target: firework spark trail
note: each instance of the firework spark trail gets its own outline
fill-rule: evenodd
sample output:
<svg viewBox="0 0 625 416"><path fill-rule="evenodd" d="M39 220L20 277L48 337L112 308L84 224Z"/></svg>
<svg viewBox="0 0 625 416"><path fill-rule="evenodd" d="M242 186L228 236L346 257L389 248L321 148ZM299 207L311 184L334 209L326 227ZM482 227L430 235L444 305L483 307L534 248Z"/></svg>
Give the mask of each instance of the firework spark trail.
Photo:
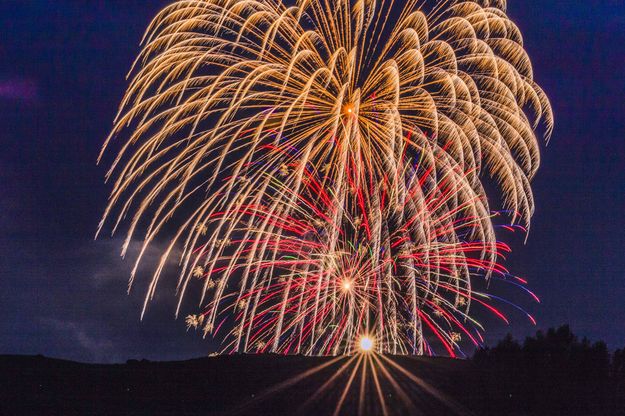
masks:
<svg viewBox="0 0 625 416"><path fill-rule="evenodd" d="M423 333L430 330L453 357L462 332L475 342L481 328L468 314L472 302L501 315L472 288L472 279L507 274L499 260L509 248L496 240L493 218L481 177L493 177L512 227L529 225L534 203L529 182L540 165L539 145L534 130L543 119L548 137L554 124L548 99L535 82L519 29L505 16L505 1L410 1L342 0L331 2L300 0L291 5L277 0L179 0L159 13L147 30L143 49L131 73L133 77L105 149L123 132L130 132L107 175L115 184L100 227L111 218L114 232L126 216L132 216L122 254L141 233L144 242L131 277L131 285L148 246L164 236L169 240L148 289L143 312L154 295L168 259L181 246L178 313L187 292L201 281L199 300L204 312L188 317L188 323L216 336L223 329L226 351L269 351L285 353L326 354L350 353L360 334L374 334L378 352L421 354L431 350Z"/></svg>
<svg viewBox="0 0 625 416"><path fill-rule="evenodd" d="M250 273L270 269L277 273L269 273L250 287L232 295L232 306L223 310L226 317L235 309L234 319L242 323L232 335L233 341L225 349L237 351L242 342L245 347L256 344L262 346L254 350L264 351L267 345L275 345L276 338L300 336L304 341L311 340L314 322L328 333L317 337L322 342L314 349L315 353L348 353L352 351L350 343L362 330L365 315L375 317L379 324L376 334L380 351L409 353L412 342L405 329L424 313L435 314L464 333L477 345L477 341L459 319L468 318L461 309L480 294L470 290L469 279L461 285L457 280L446 281L458 267L471 273L470 269L490 269L500 273L506 271L501 266L479 257L484 249L483 243L467 241L448 242L446 236L459 234L459 224L469 228L475 221L458 217L457 224L446 222L436 228L435 239L423 245L414 244L410 253L399 252L382 263L376 260L369 245L354 246L350 241L340 241L338 249L333 252L323 244L324 237L300 220L300 228L310 230L310 240L290 236L287 228L262 242L270 247L279 246L280 258L259 259L252 267ZM429 253L429 260L438 264L436 285L428 281L415 281L421 301L419 315L411 316L403 291L394 288L407 287L411 271L406 267L408 259L414 271L424 267L422 257ZM394 269L388 287L370 283L382 275L382 270L389 267ZM255 240L231 241L244 253L249 251ZM507 250L507 245L496 243L494 257ZM276 351L287 352L290 344L284 341ZM449 337L447 329L434 330L443 337ZM260 207L256 207L254 214L266 217ZM206 279L204 268L200 266L198 276ZM446 346L454 344L454 339L442 339ZM396 233L389 236L389 241L400 240ZM209 314L217 308L213 303L205 314ZM198 321L194 316L192 324L197 327ZM386 298L387 302L379 303L380 298ZM461 298L468 302L460 306ZM301 323L300 331L293 331ZM288 219L280 218L285 225ZM323 226L323 222L317 221L318 226ZM225 302L220 296L218 302Z"/></svg>

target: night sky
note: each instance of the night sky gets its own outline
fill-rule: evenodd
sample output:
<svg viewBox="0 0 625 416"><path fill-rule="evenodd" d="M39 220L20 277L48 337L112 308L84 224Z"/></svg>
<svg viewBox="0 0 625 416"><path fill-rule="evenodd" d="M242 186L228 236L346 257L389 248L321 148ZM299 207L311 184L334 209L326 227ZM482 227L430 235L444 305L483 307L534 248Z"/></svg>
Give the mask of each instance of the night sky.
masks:
<svg viewBox="0 0 625 416"><path fill-rule="evenodd" d="M142 323L139 318L149 266L145 268L129 297L125 292L133 253L124 261L119 256L123 234L92 240L110 189L104 182L105 167L95 163L101 145L110 130L117 107L127 84L124 77L139 49L139 41L148 22L168 0L2 0L0 8L0 353L38 354L85 361L114 362L130 358L179 359L204 356L212 345L194 332L186 333L183 319L174 320L174 287L162 286ZM514 273L527 279L543 303L537 306L517 291L512 300L526 307L537 317L539 329L569 323L577 334L607 341L609 348L625 347L625 79L625 2L621 0L509 0L509 14L522 29L538 82L552 99L557 125L550 145L543 148L543 165L534 183L537 208L527 245L515 241L508 265ZM510 309L511 326L488 320L487 340L494 342L508 332L522 338L538 329Z"/></svg>

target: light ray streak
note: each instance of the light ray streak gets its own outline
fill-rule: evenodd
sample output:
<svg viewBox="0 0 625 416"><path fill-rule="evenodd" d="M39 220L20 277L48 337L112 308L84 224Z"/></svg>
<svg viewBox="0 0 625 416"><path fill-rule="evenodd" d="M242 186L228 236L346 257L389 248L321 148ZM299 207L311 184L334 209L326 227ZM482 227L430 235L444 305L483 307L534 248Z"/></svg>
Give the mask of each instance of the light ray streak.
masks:
<svg viewBox="0 0 625 416"><path fill-rule="evenodd" d="M417 385L427 393L458 415L470 415L461 405L457 404L454 400L426 382L422 379L409 372L389 358L383 355L379 356L386 362Z"/></svg>
<svg viewBox="0 0 625 416"><path fill-rule="evenodd" d="M240 414L254 405L259 403L280 392L292 387L297 384L319 372L337 363L346 357L336 357L328 361L280 383L266 390L260 394L251 401L243 404L231 412L233 414Z"/></svg>
<svg viewBox="0 0 625 416"><path fill-rule="evenodd" d="M358 356L358 360L352 371L339 399L335 408L333 415L335 416L339 416L341 409L350 390L354 379L360 367L361 362L367 358L364 355L360 354Z"/></svg>
<svg viewBox="0 0 625 416"><path fill-rule="evenodd" d="M382 390L375 367L373 360L371 355L367 355L366 358L371 369L371 372L379 402L380 408L381 406L381 411L384 416L388 416L388 411L386 403L384 396L384 392Z"/></svg>

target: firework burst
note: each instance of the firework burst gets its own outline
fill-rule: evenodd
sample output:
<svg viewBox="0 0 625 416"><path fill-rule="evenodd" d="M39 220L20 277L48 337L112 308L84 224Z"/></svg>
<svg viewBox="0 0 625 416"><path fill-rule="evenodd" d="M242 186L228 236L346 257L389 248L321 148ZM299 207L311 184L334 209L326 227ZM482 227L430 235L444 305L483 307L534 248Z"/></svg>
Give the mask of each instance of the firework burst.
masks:
<svg viewBox="0 0 625 416"><path fill-rule="evenodd" d="M101 226L111 217L115 230L126 215L132 215L124 249L141 232L144 240L131 280L148 246L163 235L169 241L147 292L144 309L153 296L167 260L181 247L178 312L188 291L198 286L201 313L189 317L187 323L224 339L225 350L315 354L351 353L358 340L369 336L377 351L416 354L431 352L425 333L434 334L452 357L463 336L478 344L480 326L469 314L470 305L479 304L505 319L471 283L475 278L509 277L499 260L508 247L495 239L493 216L481 178L492 177L510 223L528 227L534 206L529 182L539 166L539 146L534 130L543 119L548 137L554 124L548 99L533 80L531 64L523 48L521 33L505 14L505 1L406 1L401 5L382 0L295 1L181 0L161 11L151 24L109 142L124 131L130 132L108 174L116 180Z"/></svg>

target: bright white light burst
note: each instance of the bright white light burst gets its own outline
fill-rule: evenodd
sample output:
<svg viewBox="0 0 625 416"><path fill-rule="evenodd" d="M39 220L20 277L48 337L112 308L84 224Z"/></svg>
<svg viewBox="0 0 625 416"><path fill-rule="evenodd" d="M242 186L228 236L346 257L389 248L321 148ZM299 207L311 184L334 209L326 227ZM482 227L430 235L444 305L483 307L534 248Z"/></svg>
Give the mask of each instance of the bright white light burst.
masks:
<svg viewBox="0 0 625 416"><path fill-rule="evenodd" d="M361 351L366 352L372 351L374 346L374 342L373 339L367 336L365 336L361 338L360 343L360 347Z"/></svg>

